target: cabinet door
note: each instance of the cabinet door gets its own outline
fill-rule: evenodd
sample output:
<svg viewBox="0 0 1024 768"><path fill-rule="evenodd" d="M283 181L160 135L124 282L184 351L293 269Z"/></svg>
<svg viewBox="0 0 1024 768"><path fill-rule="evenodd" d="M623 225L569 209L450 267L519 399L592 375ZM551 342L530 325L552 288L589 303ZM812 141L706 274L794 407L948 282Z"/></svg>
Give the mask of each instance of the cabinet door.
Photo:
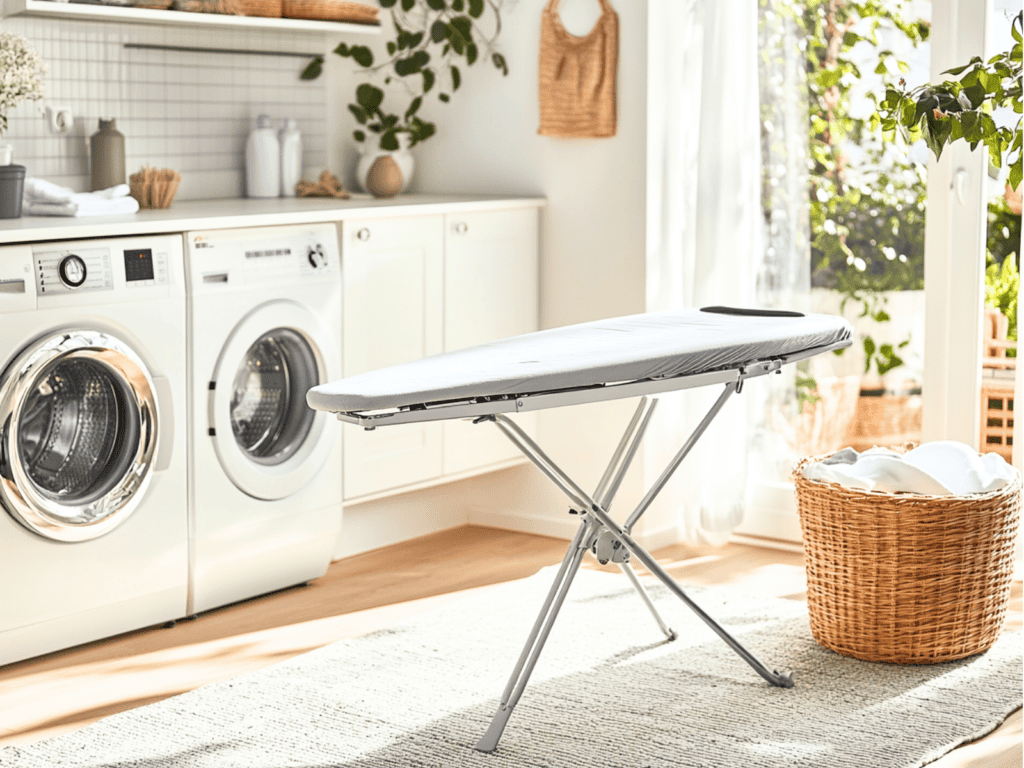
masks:
<svg viewBox="0 0 1024 768"><path fill-rule="evenodd" d="M450 351L534 331L538 329L538 210L530 208L512 210L449 215L445 217L444 336L444 350ZM493 425L488 423L474 424L470 421L444 422L444 474L454 474L521 457L520 451ZM528 432L535 435L537 413L511 416Z"/></svg>
<svg viewBox="0 0 1024 768"><path fill-rule="evenodd" d="M350 376L439 353L442 349L443 251L443 217L426 216L344 221L342 229L342 248L344 295L343 324L343 374ZM344 438L344 497L350 499L440 477L442 468L442 430L440 422L394 426L370 431L346 423Z"/></svg>

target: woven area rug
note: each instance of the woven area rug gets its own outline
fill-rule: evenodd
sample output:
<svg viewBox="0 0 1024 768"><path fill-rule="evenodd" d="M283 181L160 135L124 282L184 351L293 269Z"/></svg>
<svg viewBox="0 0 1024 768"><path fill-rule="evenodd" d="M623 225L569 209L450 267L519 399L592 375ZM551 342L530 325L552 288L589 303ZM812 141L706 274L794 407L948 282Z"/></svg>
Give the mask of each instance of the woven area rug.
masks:
<svg viewBox="0 0 1024 768"><path fill-rule="evenodd" d="M548 571L485 591L393 628L332 645L250 674L101 720L78 731L37 744L0 750L2 768L333 768L421 766L455 768L731 766L904 767L924 765L962 743L989 733L1022 703L1021 635L1005 634L989 652L957 662L921 667L874 664L845 658L819 647L810 635L805 605L782 599L755 599L721 589L693 589L688 592L769 667L794 669L795 689L771 688L676 599L657 587L651 593L681 639L667 643L623 576L584 570L579 574L533 676L496 752L484 755L472 749L487 724L554 572Z"/></svg>

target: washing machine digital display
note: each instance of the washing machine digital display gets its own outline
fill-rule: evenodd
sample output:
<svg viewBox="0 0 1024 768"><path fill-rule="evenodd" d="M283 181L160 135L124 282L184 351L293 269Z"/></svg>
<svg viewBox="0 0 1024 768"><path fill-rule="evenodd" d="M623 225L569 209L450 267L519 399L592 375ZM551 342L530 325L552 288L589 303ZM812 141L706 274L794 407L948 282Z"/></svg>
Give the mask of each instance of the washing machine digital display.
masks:
<svg viewBox="0 0 1024 768"><path fill-rule="evenodd" d="M124 259L126 282L154 279L153 249L146 248L144 249L133 249L124 251Z"/></svg>

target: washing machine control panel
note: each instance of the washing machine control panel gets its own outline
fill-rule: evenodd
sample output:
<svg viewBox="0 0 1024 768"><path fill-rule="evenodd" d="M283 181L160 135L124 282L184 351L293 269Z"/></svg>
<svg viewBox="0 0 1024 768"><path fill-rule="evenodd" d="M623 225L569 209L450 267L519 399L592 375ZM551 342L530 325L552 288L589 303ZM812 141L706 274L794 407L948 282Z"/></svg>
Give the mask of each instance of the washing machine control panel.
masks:
<svg viewBox="0 0 1024 768"><path fill-rule="evenodd" d="M123 260L125 288L134 288L168 284L167 254L164 249L142 248L122 248L106 246L76 246L69 248L34 251L36 288L40 295L55 295L107 290L112 290L116 284L120 285L120 269L115 282L115 260Z"/></svg>
<svg viewBox="0 0 1024 768"><path fill-rule="evenodd" d="M66 286L72 288L76 288L80 287L85 283L87 276L87 268L84 260L79 256L75 254L71 254L62 258L58 265L58 275L62 283Z"/></svg>
<svg viewBox="0 0 1024 768"><path fill-rule="evenodd" d="M314 270L325 268L328 264L328 258L324 251L324 247L321 243L317 243L307 246L307 261Z"/></svg>
<svg viewBox="0 0 1024 768"><path fill-rule="evenodd" d="M258 285L273 286L296 281L323 284L336 280L341 268L336 229L333 224L312 224L225 230L187 233L186 240L190 255L188 268L194 291L219 291L242 285L251 287Z"/></svg>
<svg viewBox="0 0 1024 768"><path fill-rule="evenodd" d="M123 256L126 282L128 287L150 286L167 283L167 253L160 251L155 251L151 248L136 248L123 250Z"/></svg>
<svg viewBox="0 0 1024 768"><path fill-rule="evenodd" d="M35 275L38 294L45 295L96 290L109 290L113 285L113 281L109 249L104 247L98 248L82 248L72 251L68 250L38 251L34 253Z"/></svg>

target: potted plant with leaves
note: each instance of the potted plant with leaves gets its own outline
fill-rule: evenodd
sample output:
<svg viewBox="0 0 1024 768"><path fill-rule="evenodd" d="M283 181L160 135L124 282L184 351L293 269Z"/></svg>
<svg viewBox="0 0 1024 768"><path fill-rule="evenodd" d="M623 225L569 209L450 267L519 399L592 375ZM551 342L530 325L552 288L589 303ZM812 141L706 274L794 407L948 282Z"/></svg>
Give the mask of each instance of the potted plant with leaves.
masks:
<svg viewBox="0 0 1024 768"><path fill-rule="evenodd" d="M0 138L8 128L8 112L25 100L37 100L43 97L42 77L45 72L44 64L25 38L11 33L0 33ZM24 166L12 164L13 146L0 143L0 218L17 218L21 216L22 192L26 170Z"/></svg>
<svg viewBox="0 0 1024 768"><path fill-rule="evenodd" d="M408 186L412 173L412 157L407 151L436 134L436 125L426 114L426 104L435 97L440 103L448 103L461 86L464 69L485 60L507 76L508 68L505 58L495 47L501 28L501 11L504 0L378 0L382 8L390 10L393 35L384 41L385 54L376 53L367 46L340 44L333 52L356 63L370 80L357 84L353 100L347 107L357 123L352 135L362 152L356 180L365 187L366 174L375 157L385 153L393 154L403 173L404 188ZM323 57L316 57L301 74L304 79L312 79L320 75Z"/></svg>

